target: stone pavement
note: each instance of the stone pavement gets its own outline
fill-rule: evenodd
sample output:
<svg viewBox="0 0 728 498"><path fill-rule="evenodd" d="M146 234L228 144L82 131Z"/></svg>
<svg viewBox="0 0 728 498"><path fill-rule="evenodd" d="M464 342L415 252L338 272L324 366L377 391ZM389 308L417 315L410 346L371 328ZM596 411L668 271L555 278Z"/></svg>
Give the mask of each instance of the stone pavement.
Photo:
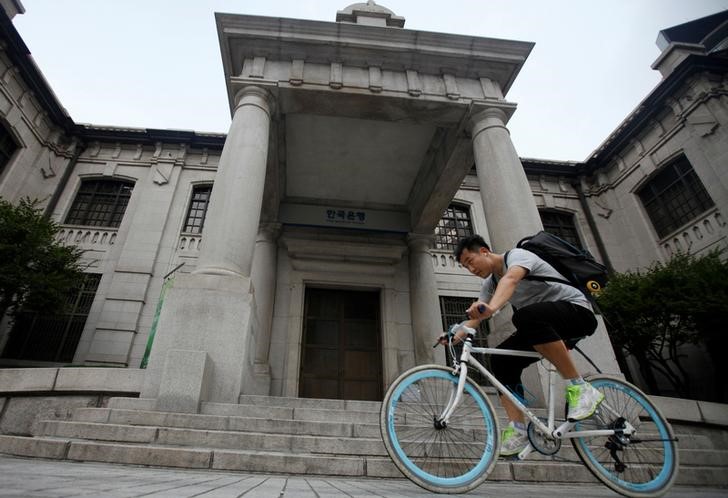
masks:
<svg viewBox="0 0 728 498"><path fill-rule="evenodd" d="M275 498L384 497L389 498L449 496L432 494L403 479L390 479L292 476L140 467L120 465L17 458L0 455L0 497L68 497L75 496L119 498L126 497L168 497L172 498L191 497L218 498L226 497ZM594 484L564 485L487 482L466 497L533 497L556 496L560 498L590 498L618 496L605 487ZM670 498L684 497L709 498L728 497L728 489L685 487L675 487L666 496Z"/></svg>

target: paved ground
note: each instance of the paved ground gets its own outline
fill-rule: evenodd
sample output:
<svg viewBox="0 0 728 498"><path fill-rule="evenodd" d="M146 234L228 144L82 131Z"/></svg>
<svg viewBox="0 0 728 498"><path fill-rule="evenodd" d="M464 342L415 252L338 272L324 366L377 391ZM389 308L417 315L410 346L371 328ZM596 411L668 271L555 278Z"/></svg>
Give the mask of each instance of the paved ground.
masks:
<svg viewBox="0 0 728 498"><path fill-rule="evenodd" d="M224 497L277 498L289 497L304 498L367 497L398 498L448 496L429 493L402 479L374 479L267 475L210 471L179 470L104 464L16 458L0 455L0 497L66 497L77 496L118 498L127 497L168 497L172 498L191 497L218 498ZM600 485L530 485L492 482L487 482L466 497L530 497L589 498L618 496ZM673 498L680 497L711 498L728 497L728 489L716 489L676 487L665 496Z"/></svg>

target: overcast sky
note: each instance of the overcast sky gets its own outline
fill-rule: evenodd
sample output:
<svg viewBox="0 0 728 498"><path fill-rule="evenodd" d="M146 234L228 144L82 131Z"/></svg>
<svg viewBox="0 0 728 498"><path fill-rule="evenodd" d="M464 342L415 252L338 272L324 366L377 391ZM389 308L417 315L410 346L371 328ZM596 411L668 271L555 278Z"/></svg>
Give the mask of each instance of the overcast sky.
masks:
<svg viewBox="0 0 728 498"><path fill-rule="evenodd" d="M334 21L336 12L354 2L318 0L21 0L27 11L13 20L45 77L75 122L147 128L167 128L226 133L231 121L213 12ZM506 98L519 106L508 126L520 157L580 161L586 159L660 80L660 74L649 67L660 54L655 43L659 30L728 9L728 0L447 0L383 0L379 3L406 19L405 29L441 32L536 42L535 47Z"/></svg>

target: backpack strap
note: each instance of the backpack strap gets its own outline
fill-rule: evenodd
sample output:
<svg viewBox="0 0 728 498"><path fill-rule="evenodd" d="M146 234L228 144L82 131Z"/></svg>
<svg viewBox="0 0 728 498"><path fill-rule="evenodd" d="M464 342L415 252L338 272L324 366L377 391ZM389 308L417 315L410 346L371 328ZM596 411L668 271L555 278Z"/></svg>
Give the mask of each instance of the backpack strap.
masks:
<svg viewBox="0 0 728 498"><path fill-rule="evenodd" d="M553 277L543 276L537 276L533 275L529 272L530 273L523 278L526 280L548 282L555 282L565 284L570 286L575 287L573 283L564 278ZM504 254L506 269L508 268L507 259L510 250ZM532 237L526 237L517 243L517 247L523 242L531 238Z"/></svg>
<svg viewBox="0 0 728 498"><path fill-rule="evenodd" d="M574 284L567 280L555 277L539 276L532 276L529 274L523 279L538 281L549 282L555 282L565 284L570 286L575 287Z"/></svg>
<svg viewBox="0 0 728 498"><path fill-rule="evenodd" d="M507 272L508 266L508 262L507 260L510 250L505 253L504 254L504 262ZM498 285L498 282L499 280L495 273L493 273L493 279L496 286Z"/></svg>

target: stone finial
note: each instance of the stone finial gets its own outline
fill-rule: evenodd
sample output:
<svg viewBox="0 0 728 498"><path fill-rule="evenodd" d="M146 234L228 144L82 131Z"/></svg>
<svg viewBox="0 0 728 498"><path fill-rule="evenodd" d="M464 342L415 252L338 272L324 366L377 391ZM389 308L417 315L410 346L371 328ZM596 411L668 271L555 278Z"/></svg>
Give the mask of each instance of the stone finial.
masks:
<svg viewBox="0 0 728 498"><path fill-rule="evenodd" d="M350 5L342 10L337 12L336 18L336 22L348 23L375 26L404 28L405 18L396 15L390 10L382 6L375 3L374 0L368 0L367 2L355 3Z"/></svg>

